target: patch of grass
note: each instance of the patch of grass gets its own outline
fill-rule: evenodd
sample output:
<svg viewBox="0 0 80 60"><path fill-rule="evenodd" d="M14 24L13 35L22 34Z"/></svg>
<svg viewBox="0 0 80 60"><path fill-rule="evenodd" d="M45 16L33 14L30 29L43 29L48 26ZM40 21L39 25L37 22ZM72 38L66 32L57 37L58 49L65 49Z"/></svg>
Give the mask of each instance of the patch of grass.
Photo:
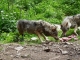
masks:
<svg viewBox="0 0 80 60"><path fill-rule="evenodd" d="M38 36L34 34L31 34L25 33L24 38L24 43L29 44L40 44L41 42L39 39ZM32 37L34 37L38 38L37 40L31 40ZM43 39L42 36L41 38Z"/></svg>
<svg viewBox="0 0 80 60"><path fill-rule="evenodd" d="M67 36L74 34L74 29L69 29L71 30L67 31ZM77 34L78 34L77 38L80 39L80 30L77 30ZM74 39L71 40L74 41Z"/></svg>
<svg viewBox="0 0 80 60"><path fill-rule="evenodd" d="M78 35L80 35L80 30L77 30Z"/></svg>
<svg viewBox="0 0 80 60"><path fill-rule="evenodd" d="M17 43L24 45L25 44L32 44L30 45L37 44L41 44L42 43L39 39L35 40L31 40L32 37L37 37L38 39L37 35L33 34L31 34L25 33L24 36L24 40L20 41L22 42L18 41L17 40L18 36L17 35L16 36L17 32L12 32L8 33L5 32L1 33L0 38L0 43L4 44L7 43L14 43L16 39ZM67 36L72 35L74 33L74 29L69 29L71 30L67 31ZM55 42L56 40L53 38L55 37L45 36L48 37L49 41L51 41ZM62 33L61 29L59 32L58 30L58 36L60 37ZM79 30L77 32L80 36L80 30ZM74 42L74 39L69 40L72 42ZM42 41L45 41L43 37L40 37L44 40ZM21 39L21 35L19 38ZM80 39L79 35L78 38L79 39Z"/></svg>
<svg viewBox="0 0 80 60"><path fill-rule="evenodd" d="M62 30L58 31L58 36L61 37L62 31L60 31Z"/></svg>
<svg viewBox="0 0 80 60"><path fill-rule="evenodd" d="M69 29L66 34L66 36L68 36L74 33L74 29Z"/></svg>

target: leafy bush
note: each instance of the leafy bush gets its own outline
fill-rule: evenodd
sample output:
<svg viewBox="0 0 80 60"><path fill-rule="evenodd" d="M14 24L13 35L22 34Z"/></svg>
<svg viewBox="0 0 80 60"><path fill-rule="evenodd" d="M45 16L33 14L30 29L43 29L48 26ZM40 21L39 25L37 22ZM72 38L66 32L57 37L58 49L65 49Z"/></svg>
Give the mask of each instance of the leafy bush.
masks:
<svg viewBox="0 0 80 60"><path fill-rule="evenodd" d="M0 37L0 41L2 41L4 43L8 43L13 42L13 33L8 33L5 32L1 33Z"/></svg>
<svg viewBox="0 0 80 60"><path fill-rule="evenodd" d="M7 1L3 0L1 1L0 2L0 9L1 7L0 11L1 15L0 13L0 23L1 21L0 28L1 30L0 31L5 31L5 32L9 31L7 32L14 30L15 30L15 26L17 26L15 24L18 19L25 19L32 20L36 20L40 19L48 21L52 23L53 21L53 23L57 23L58 24L59 23L60 24L62 20L62 16L63 17L66 15L73 15L79 13L80 13L80 8L79 4L80 6L80 1L78 0L68 0L70 1L66 0L49 0L51 1L45 0L13 0L15 1L9 0L5 0ZM8 24L9 23L11 24Z"/></svg>
<svg viewBox="0 0 80 60"><path fill-rule="evenodd" d="M1 22L0 27L0 32L4 31L5 32L15 31L16 27L15 24L15 20L9 20L11 21L7 20L4 20L0 21Z"/></svg>

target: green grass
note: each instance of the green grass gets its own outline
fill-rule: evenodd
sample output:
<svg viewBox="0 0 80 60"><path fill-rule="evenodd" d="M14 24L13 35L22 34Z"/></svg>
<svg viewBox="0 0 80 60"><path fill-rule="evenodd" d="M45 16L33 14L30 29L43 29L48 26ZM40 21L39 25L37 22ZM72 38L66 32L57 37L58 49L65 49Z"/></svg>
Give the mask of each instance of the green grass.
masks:
<svg viewBox="0 0 80 60"><path fill-rule="evenodd" d="M1 32L0 38L0 42L1 44L12 43L18 43L23 45L26 44L32 44L30 45L35 44L41 44L41 41L39 39L35 40L35 41L30 39L33 37L37 37L38 38L37 35L33 34L31 34L25 33L24 37L24 41L22 40L21 42L16 39L18 38L17 35L16 36L17 32L13 32L15 33L11 32L9 33L3 32L2 34ZM74 33L74 29L69 29L71 30L67 31L67 36L68 36ZM49 40L55 42L56 41L53 37L47 36ZM62 33L62 31L58 31L58 36L60 37ZM80 30L78 30L77 33L79 34L78 39L80 39L79 35L80 37ZM74 39L71 39L70 42L74 42ZM43 37L41 37L44 41L45 41ZM20 39L21 39L21 35L19 38Z"/></svg>
<svg viewBox="0 0 80 60"><path fill-rule="evenodd" d="M70 35L74 34L74 29L69 29L69 32L68 30L66 36L70 36ZM80 30L77 30L78 36L77 37L79 41L80 39ZM70 42L74 42L76 40L72 39L71 38Z"/></svg>
<svg viewBox="0 0 80 60"><path fill-rule="evenodd" d="M66 36L68 36L74 33L74 29L69 29L66 34Z"/></svg>

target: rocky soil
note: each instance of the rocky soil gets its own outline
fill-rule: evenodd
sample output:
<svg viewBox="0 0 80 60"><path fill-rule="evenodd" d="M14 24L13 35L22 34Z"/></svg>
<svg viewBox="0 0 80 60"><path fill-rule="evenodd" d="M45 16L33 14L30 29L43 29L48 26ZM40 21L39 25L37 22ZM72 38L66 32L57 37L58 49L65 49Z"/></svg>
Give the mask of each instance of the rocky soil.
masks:
<svg viewBox="0 0 80 60"><path fill-rule="evenodd" d="M34 45L23 45L23 46L19 44L15 43L5 44L0 44L0 60L80 60L80 44L77 43L80 42L80 41L77 41L73 43L67 42L63 42L65 43L61 42L57 43L53 42L50 42L46 44L44 43L45 44L36 45L38 44Z"/></svg>

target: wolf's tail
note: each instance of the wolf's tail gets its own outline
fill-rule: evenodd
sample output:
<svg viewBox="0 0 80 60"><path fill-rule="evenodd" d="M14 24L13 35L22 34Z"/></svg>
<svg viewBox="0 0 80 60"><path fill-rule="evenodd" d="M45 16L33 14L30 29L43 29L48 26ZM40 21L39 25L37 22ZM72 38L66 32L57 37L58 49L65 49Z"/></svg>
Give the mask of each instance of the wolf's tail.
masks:
<svg viewBox="0 0 80 60"><path fill-rule="evenodd" d="M23 35L24 31L24 25L23 27L24 23L22 21L18 21L17 26L17 28L20 34Z"/></svg>

